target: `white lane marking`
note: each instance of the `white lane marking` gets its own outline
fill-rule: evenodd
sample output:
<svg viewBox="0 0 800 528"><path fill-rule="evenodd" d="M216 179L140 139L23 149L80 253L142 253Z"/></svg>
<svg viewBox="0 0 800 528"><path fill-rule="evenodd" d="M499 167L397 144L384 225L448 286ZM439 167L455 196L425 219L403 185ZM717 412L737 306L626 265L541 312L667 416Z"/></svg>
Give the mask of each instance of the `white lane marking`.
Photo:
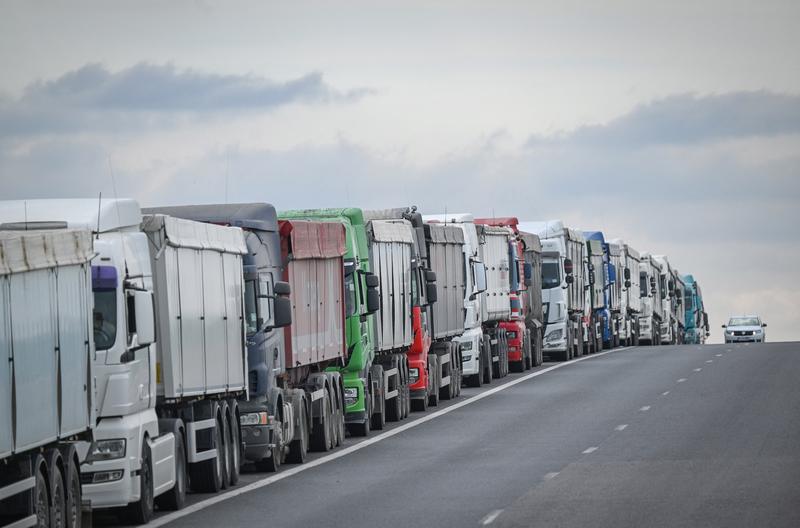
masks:
<svg viewBox="0 0 800 528"><path fill-rule="evenodd" d="M551 480L557 476L558 476L560 472L549 472L551 473L547 473L544 477L545 480Z"/></svg>
<svg viewBox="0 0 800 528"><path fill-rule="evenodd" d="M686 381L688 379L684 378L681 378L676 381L679 383L681 383Z"/></svg>
<svg viewBox="0 0 800 528"><path fill-rule="evenodd" d="M345 448L302 465L296 466L269 477L264 478L232 491L209 498L191 505L181 510L160 517L144 526L156 528L211 506L272 484L294 475L340 458L435 419L451 412L548 372L579 362L599 357L631 348L632 347L621 347L616 349L581 357L536 371L504 384L490 389L445 408L406 423L395 428Z"/></svg>
<svg viewBox="0 0 800 528"><path fill-rule="evenodd" d="M640 408L640 412L641 410L642 412L650 410L651 407L649 406L644 406Z"/></svg>
<svg viewBox="0 0 800 528"><path fill-rule="evenodd" d="M670 392L671 391L666 391L662 393L662 396L665 396L669 394Z"/></svg>
<svg viewBox="0 0 800 528"><path fill-rule="evenodd" d="M706 360L707 365L708 364L713 363L713 360Z"/></svg>
<svg viewBox="0 0 800 528"><path fill-rule="evenodd" d="M581 453L584 454L588 454L592 453L598 449L598 447L594 446L586 449Z"/></svg>
<svg viewBox="0 0 800 528"><path fill-rule="evenodd" d="M501 509L497 510L495 510L491 512L485 517L482 519L481 524L485 526L490 524L504 511Z"/></svg>
<svg viewBox="0 0 800 528"><path fill-rule="evenodd" d="M699 372L703 369L701 368L696 368L692 370L695 372Z"/></svg>
<svg viewBox="0 0 800 528"><path fill-rule="evenodd" d="M721 352L720 354L715 354L715 357L722 357L722 356Z"/></svg>
<svg viewBox="0 0 800 528"><path fill-rule="evenodd" d="M615 427L616 432L617 431L622 431L628 427L628 424L622 424Z"/></svg>

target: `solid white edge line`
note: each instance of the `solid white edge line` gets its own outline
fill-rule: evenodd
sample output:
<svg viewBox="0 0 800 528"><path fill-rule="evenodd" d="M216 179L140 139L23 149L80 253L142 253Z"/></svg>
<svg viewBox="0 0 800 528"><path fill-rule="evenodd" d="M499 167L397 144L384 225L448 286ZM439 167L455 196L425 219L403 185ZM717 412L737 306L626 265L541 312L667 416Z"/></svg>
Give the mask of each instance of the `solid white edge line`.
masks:
<svg viewBox="0 0 800 528"><path fill-rule="evenodd" d="M582 453L583 454L590 454L597 450L599 448L595 446L585 449Z"/></svg>
<svg viewBox="0 0 800 528"><path fill-rule="evenodd" d="M651 406L644 406L640 408L640 411L645 412L643 411L647 411L651 409Z"/></svg>
<svg viewBox="0 0 800 528"><path fill-rule="evenodd" d="M557 476L558 476L560 472L549 472L551 473L547 473L544 477L545 480L551 480Z"/></svg>
<svg viewBox="0 0 800 528"><path fill-rule="evenodd" d="M696 368L692 370L694 370L694 372L699 372L703 369L701 368Z"/></svg>
<svg viewBox="0 0 800 528"><path fill-rule="evenodd" d="M497 510L495 510L491 512L485 517L482 519L481 524L485 526L490 524L504 511L501 509Z"/></svg>
<svg viewBox="0 0 800 528"><path fill-rule="evenodd" d="M615 427L616 432L617 431L622 431L628 427L628 424L622 424Z"/></svg>
<svg viewBox="0 0 800 528"><path fill-rule="evenodd" d="M681 383L687 381L687 379L685 378L681 378L677 380L677 383Z"/></svg>
<svg viewBox="0 0 800 528"><path fill-rule="evenodd" d="M662 393L662 396L665 396L669 394L670 392L671 391L666 391Z"/></svg>
<svg viewBox="0 0 800 528"><path fill-rule="evenodd" d="M145 526L153 528L159 527L218 503L225 501L272 484L301 472L305 471L342 457L432 420L460 408L478 401L526 381L557 369L579 362L599 357L631 348L632 347L622 347L606 351L556 364L541 370L536 371L483 392L435 412L410 421L393 429L307 463L293 467L275 475L261 479L237 489L205 499L175 512L167 514L152 521Z"/></svg>

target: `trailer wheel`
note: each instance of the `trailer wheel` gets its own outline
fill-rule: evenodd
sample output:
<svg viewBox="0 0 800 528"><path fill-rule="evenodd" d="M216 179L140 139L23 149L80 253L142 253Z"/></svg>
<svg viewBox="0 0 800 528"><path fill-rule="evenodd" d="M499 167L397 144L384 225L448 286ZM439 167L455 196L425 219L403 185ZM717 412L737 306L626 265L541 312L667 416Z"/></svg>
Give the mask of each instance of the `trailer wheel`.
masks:
<svg viewBox="0 0 800 528"><path fill-rule="evenodd" d="M434 354L429 354L428 359L428 371L430 387L428 394L428 405L434 407L439 405L439 387L441 380L441 372L438 357Z"/></svg>
<svg viewBox="0 0 800 528"><path fill-rule="evenodd" d="M143 441L141 466L139 475L140 481L140 499L136 502L129 505L123 511L123 520L132 524L147 524L152 517L154 508L152 464L152 457L150 448L146 438Z"/></svg>
<svg viewBox="0 0 800 528"><path fill-rule="evenodd" d="M289 446L289 452L286 458L287 462L292 463L301 464L305 462L309 447L308 420L308 412L304 400L300 412L300 424L298 430L298 434L297 438L293 439Z"/></svg>
<svg viewBox="0 0 800 528"><path fill-rule="evenodd" d="M66 524L67 528L81 528L82 489L81 486L79 465L76 463L75 456L65 456L66 472ZM67 451L68 455L72 455L72 451Z"/></svg>
<svg viewBox="0 0 800 528"><path fill-rule="evenodd" d="M221 433L218 420L213 432L213 444L217 451L217 455L213 458L196 463L189 466L192 489L196 491L215 493L219 491L222 487L223 459L224 453L222 449L222 442Z"/></svg>
<svg viewBox="0 0 800 528"><path fill-rule="evenodd" d="M229 405L229 412L228 416L229 422L229 443L230 445L232 466L229 471L230 477L230 485L237 485L240 476L241 454L240 429L236 405Z"/></svg>
<svg viewBox="0 0 800 528"><path fill-rule="evenodd" d="M397 395L392 400L391 404L386 409L386 420L393 422L401 420L403 416L403 402L404 398L403 381L402 383L403 376L398 359L395 357L392 362L392 368L397 369L398 373L397 377L398 383L395 388Z"/></svg>
<svg viewBox="0 0 800 528"><path fill-rule="evenodd" d="M51 522L50 495L46 476L47 472L47 464L42 454L37 454L34 460L35 483L33 497L33 511L36 516L36 528L48 528Z"/></svg>
<svg viewBox="0 0 800 528"><path fill-rule="evenodd" d="M326 386L324 390L323 400L321 404L322 408L322 414L319 419L319 423L313 428L311 436L311 444L312 450L324 452L331 450L331 432L330 421L331 417L330 408L330 397Z"/></svg>
<svg viewBox="0 0 800 528"><path fill-rule="evenodd" d="M491 346L489 340L485 336L482 341L482 353L484 361L483 362L483 371L482 369L483 382L486 384L490 384L492 380L492 369L493 371Z"/></svg>
<svg viewBox="0 0 800 528"><path fill-rule="evenodd" d="M403 374L402 383L402 409L403 419L407 418L411 412L411 403L409 378L409 370L406 356L401 354L400 359Z"/></svg>
<svg viewBox="0 0 800 528"><path fill-rule="evenodd" d="M379 398L378 407L377 411L373 413L372 417L372 421L371 428L374 430L383 430L385 426L386 420L386 402L385 397L386 391L382 390Z"/></svg>
<svg viewBox="0 0 800 528"><path fill-rule="evenodd" d="M453 352L451 362L451 376L455 376L456 380L455 383L451 382L453 386L454 397L460 397L463 378L463 366L462 359L461 344L457 342L452 342Z"/></svg>
<svg viewBox="0 0 800 528"><path fill-rule="evenodd" d="M47 452L46 457L48 461L49 476L48 483L50 488L49 493L51 501L50 508L50 526L53 528L66 528L66 495L64 474L62 467L60 452L56 449L52 449Z"/></svg>
<svg viewBox="0 0 800 528"><path fill-rule="evenodd" d="M174 431L175 441L175 483L172 489L156 498L156 502L161 509L170 510L179 510L183 508L185 504L187 484L186 462L184 436L182 430L178 429Z"/></svg>

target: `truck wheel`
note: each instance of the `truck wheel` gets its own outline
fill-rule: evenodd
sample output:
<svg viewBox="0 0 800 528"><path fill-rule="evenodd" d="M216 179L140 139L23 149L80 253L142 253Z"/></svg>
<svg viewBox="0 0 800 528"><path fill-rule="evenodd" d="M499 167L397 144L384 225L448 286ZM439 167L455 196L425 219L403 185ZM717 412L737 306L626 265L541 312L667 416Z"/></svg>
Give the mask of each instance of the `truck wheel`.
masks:
<svg viewBox="0 0 800 528"><path fill-rule="evenodd" d="M160 509L171 510L179 510L183 508L185 504L187 484L185 448L183 431L179 430L175 432L175 468L176 474L175 479L175 483L172 489L156 498L156 502Z"/></svg>
<svg viewBox="0 0 800 528"><path fill-rule="evenodd" d="M80 477L79 465L75 463L75 458L71 451L68 450L62 453L66 466L66 528L81 528L82 502L82 491Z"/></svg>
<svg viewBox="0 0 800 528"><path fill-rule="evenodd" d="M492 370L493 370L491 349L488 340L484 338L482 341L482 347L483 365L482 370L483 382L486 384L490 384L492 380Z"/></svg>
<svg viewBox="0 0 800 528"><path fill-rule="evenodd" d="M374 430L383 430L386 422L386 411L385 390L383 390L380 399L379 397L378 409L373 413L372 417L372 421L371 428Z"/></svg>
<svg viewBox="0 0 800 528"><path fill-rule="evenodd" d="M399 421L402 417L403 413L403 405L402 401L404 397L402 386L397 388L397 395L393 398L391 402L386 408L386 420L393 422Z"/></svg>
<svg viewBox="0 0 800 528"><path fill-rule="evenodd" d="M441 382L441 373L440 366L437 355L429 355L428 360L428 367L429 381L431 381L431 387L428 393L428 402L429 406L438 406L439 402L439 386Z"/></svg>
<svg viewBox="0 0 800 528"><path fill-rule="evenodd" d="M40 454L35 457L34 463L35 479L35 484L33 492L33 512L37 517L36 528L48 528L51 522L50 499L50 495L47 482L47 465L43 456Z"/></svg>
<svg viewBox="0 0 800 528"><path fill-rule="evenodd" d="M219 432L219 437L220 441L218 444L218 456L221 456L222 468L222 489L227 489L230 484L231 448L228 437L229 433L226 420L223 405L220 408L220 414L217 419L217 428Z"/></svg>
<svg viewBox="0 0 800 528"><path fill-rule="evenodd" d="M212 433L217 454L214 458L196 463L189 466L190 480L192 488L195 491L214 493L218 492L222 487L223 457L221 434L218 421Z"/></svg>
<svg viewBox="0 0 800 528"><path fill-rule="evenodd" d="M275 433L273 439L273 446L270 450L270 456L256 462L255 465L257 470L263 472L276 472L280 469L282 448L284 442L283 433L283 419L281 415L274 425L275 429Z"/></svg>
<svg viewBox="0 0 800 528"><path fill-rule="evenodd" d="M292 440L289 446L289 452L286 457L286 462L297 464L301 464L305 462L309 446L308 423L309 423L305 402L301 404L300 417L300 422L296 438Z"/></svg>
<svg viewBox="0 0 800 528"><path fill-rule="evenodd" d="M231 485L236 485L239 480L241 467L241 454L240 427L235 405L231 405L228 417L229 423L229 440L231 455L231 459L232 465L229 472Z"/></svg>
<svg viewBox="0 0 800 528"><path fill-rule="evenodd" d="M64 481L64 474L61 467L60 460L60 452L55 449L50 449L47 454L49 474L48 484L50 488L49 492L51 500L50 511L50 526L53 528L66 528L66 493Z"/></svg>
<svg viewBox="0 0 800 528"><path fill-rule="evenodd" d="M125 509L123 515L123 521L133 524L145 524L149 522L152 517L154 508L152 464L152 457L150 448L147 439L143 439L141 467L139 475L140 481L140 499L136 502L128 505Z"/></svg>
<svg viewBox="0 0 800 528"><path fill-rule="evenodd" d="M331 417L330 408L330 397L327 388L325 388L322 403L322 414L320 420L312 430L311 439L311 450L323 452L331 450L331 434L330 421Z"/></svg>

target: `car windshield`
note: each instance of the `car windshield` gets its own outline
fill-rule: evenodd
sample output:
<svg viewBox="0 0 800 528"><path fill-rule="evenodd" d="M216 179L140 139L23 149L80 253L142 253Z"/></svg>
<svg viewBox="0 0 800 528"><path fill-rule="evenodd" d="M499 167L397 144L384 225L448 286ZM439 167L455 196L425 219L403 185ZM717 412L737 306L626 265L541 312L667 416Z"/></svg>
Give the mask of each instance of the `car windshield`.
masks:
<svg viewBox="0 0 800 528"><path fill-rule="evenodd" d="M561 284L559 269L559 264L556 262L542 262L542 289L548 289L555 288Z"/></svg>
<svg viewBox="0 0 800 528"><path fill-rule="evenodd" d="M760 326L761 324L758 318L750 317L735 317L730 319L728 326Z"/></svg>

